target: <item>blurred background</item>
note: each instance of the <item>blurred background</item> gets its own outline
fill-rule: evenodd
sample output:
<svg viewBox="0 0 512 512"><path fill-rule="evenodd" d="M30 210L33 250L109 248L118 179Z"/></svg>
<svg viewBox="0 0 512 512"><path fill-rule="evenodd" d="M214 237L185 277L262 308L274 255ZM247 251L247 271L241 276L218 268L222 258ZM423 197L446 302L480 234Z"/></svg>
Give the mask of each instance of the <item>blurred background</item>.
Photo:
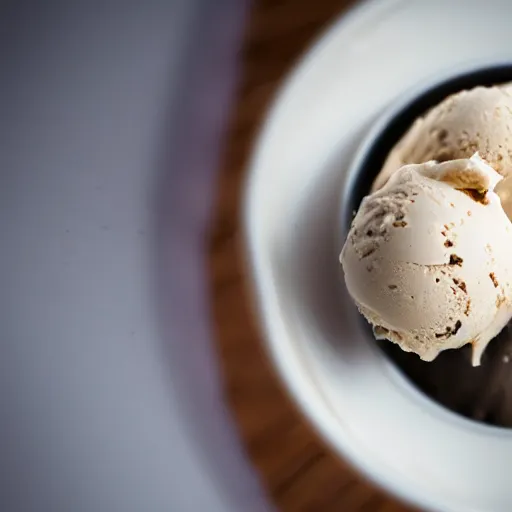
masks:
<svg viewBox="0 0 512 512"><path fill-rule="evenodd" d="M240 247L240 203L247 161L265 112L284 77L315 37L355 2L339 0L174 0L138 3L56 2L3 2L0 13L1 111L1 278L2 282L0 383L2 457L0 477L0 503L3 511L229 511L397 511L406 509L370 485L330 453L291 404L266 357L247 293Z"/></svg>

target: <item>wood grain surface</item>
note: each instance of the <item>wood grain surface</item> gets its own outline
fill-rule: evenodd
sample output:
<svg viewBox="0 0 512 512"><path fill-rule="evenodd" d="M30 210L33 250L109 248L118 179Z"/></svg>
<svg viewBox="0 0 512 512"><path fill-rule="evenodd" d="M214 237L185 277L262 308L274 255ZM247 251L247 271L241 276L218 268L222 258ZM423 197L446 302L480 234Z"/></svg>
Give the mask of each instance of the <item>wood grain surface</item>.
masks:
<svg viewBox="0 0 512 512"><path fill-rule="evenodd" d="M215 217L210 244L209 270L216 338L225 380L226 396L237 422L241 438L248 454L258 472L270 498L279 510L289 512L326 512L333 511L354 512L398 512L410 510L371 485L330 452L291 402L265 354L256 320L251 313L251 304L247 289L240 247L240 215L241 189L254 138L276 89L293 64L317 35L352 2L340 0L255 0L250 14L240 57L241 77L233 110L219 178Z"/></svg>

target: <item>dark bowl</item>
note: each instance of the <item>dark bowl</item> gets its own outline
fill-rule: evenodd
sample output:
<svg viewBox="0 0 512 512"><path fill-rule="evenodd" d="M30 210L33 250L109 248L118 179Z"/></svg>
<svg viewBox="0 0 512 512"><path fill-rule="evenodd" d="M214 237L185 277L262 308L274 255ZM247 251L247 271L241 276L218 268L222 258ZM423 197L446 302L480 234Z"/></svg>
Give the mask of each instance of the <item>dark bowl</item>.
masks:
<svg viewBox="0 0 512 512"><path fill-rule="evenodd" d="M508 327L490 343L483 356L481 367L472 367L470 361L470 346L442 352L432 363L423 362L416 354L403 352L397 345L387 341L375 341L367 323L362 319L368 336L381 348L383 352L419 390L436 402L467 418L495 426L512 428L512 330ZM413 92L405 97L399 104L392 107L381 116L363 142L348 173L341 203L341 230L346 237L352 219L364 196L369 193L372 182L382 167L389 152L415 120L451 94L478 86L489 86L512 81L512 64L503 64L464 72L437 82L419 94Z"/></svg>

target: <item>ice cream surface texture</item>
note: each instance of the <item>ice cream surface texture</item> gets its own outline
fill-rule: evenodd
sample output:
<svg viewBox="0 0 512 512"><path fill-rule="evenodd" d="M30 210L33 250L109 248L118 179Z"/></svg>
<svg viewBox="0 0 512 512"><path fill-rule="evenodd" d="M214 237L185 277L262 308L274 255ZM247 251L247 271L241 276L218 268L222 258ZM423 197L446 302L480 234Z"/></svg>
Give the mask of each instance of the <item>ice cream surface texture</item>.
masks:
<svg viewBox="0 0 512 512"><path fill-rule="evenodd" d="M412 163L422 163L432 160L442 162L455 159L469 158L477 151L496 171L504 176L512 175L512 86L508 84L500 87L478 87L452 95L433 108L423 117L418 118L389 154L380 173L375 180L373 190L379 189L399 167Z"/></svg>
<svg viewBox="0 0 512 512"><path fill-rule="evenodd" d="M347 288L360 311L373 326L375 335L395 342L405 351L417 353L424 361L431 361L443 350L471 344L473 348L473 365L480 365L480 356L491 339L497 335L512 317L512 225L493 190L502 177L476 154L468 159L407 165L396 171L382 188L364 199L353 222L340 256Z"/></svg>

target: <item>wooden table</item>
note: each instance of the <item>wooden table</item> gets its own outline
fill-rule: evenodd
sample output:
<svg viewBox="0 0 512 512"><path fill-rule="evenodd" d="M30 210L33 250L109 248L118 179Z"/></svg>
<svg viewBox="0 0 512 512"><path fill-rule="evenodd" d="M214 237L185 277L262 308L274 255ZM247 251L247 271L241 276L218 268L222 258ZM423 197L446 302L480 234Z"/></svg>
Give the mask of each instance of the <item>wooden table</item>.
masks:
<svg viewBox="0 0 512 512"><path fill-rule="evenodd" d="M330 452L290 401L264 351L256 320L251 313L250 301L245 287L244 270L240 252L240 228L239 215L241 192L248 157L263 116L277 88L292 65L317 35L351 2L340 0L256 0L249 17L241 59L241 77L221 169L214 227L211 238L209 264L211 290L217 343L225 378L225 390L247 452L258 471L269 495L279 510L293 512L324 512L331 511L354 512L396 512L409 510L368 483Z"/></svg>

